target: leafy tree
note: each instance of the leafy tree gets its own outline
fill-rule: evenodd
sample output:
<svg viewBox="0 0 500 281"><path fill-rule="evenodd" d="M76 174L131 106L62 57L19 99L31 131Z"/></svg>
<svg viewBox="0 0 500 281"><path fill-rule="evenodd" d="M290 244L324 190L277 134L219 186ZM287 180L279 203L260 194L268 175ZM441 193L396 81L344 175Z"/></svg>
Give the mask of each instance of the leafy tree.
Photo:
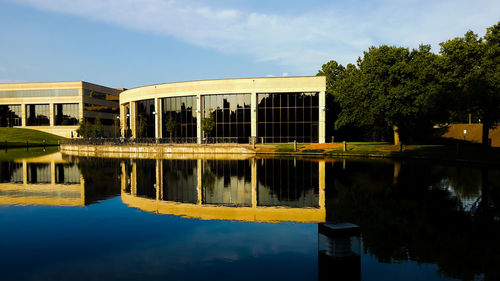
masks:
<svg viewBox="0 0 500 281"><path fill-rule="evenodd" d="M87 120L86 119L82 119L79 125L79 127L76 131L78 135L84 138L88 138L93 136L93 124Z"/></svg>
<svg viewBox="0 0 500 281"><path fill-rule="evenodd" d="M212 131L215 126L215 121L211 111L208 115L208 117L203 117L201 121L201 129L203 133L204 136L208 136L208 134Z"/></svg>
<svg viewBox="0 0 500 281"><path fill-rule="evenodd" d="M336 128L351 125L380 128L393 128L395 141L397 145L401 134L407 140L414 136L412 129L417 127L419 121L429 118L439 93L438 76L433 67L436 63L437 56L430 52L430 45L421 45L418 50L411 51L406 48L383 45L379 47L372 47L364 53L364 57L359 59L357 67L353 65L348 65L343 74L342 79L336 82L336 90L339 94L335 97L340 105L341 111L336 122Z"/></svg>
<svg viewBox="0 0 500 281"><path fill-rule="evenodd" d="M104 133L103 130L103 124L102 124L100 115L98 115L95 120L93 126L93 133L94 137L103 137Z"/></svg>
<svg viewBox="0 0 500 281"><path fill-rule="evenodd" d="M479 38L475 32L469 31L462 37L458 37L440 44L441 46L443 79L443 83L450 94L454 105L453 111L463 114L472 113L479 118L483 122L482 137L482 143L484 147L488 147L489 130L497 125L500 118L500 76L499 72L500 58L500 23L497 24L487 29L487 32L484 38Z"/></svg>
<svg viewBox="0 0 500 281"><path fill-rule="evenodd" d="M137 117L136 122L136 138L144 137L144 134L146 130L146 126L147 124L145 116L139 114Z"/></svg>
<svg viewBox="0 0 500 281"><path fill-rule="evenodd" d="M170 136L171 137L173 137L177 126L177 122L170 116L169 117L165 124L166 129Z"/></svg>

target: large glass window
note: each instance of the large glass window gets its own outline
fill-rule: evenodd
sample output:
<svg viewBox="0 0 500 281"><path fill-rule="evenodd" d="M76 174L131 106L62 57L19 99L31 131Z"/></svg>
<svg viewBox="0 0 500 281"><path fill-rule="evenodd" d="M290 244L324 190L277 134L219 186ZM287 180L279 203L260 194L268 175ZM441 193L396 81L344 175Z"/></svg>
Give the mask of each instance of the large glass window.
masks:
<svg viewBox="0 0 500 281"><path fill-rule="evenodd" d="M155 110L154 99L145 100L139 101L137 103L136 129L137 137L141 138L142 137L151 138L155 138L155 116L154 118Z"/></svg>
<svg viewBox="0 0 500 281"><path fill-rule="evenodd" d="M28 126L46 126L50 125L50 118L49 120L50 113L50 109L48 104L40 104L38 105L26 105L27 125Z"/></svg>
<svg viewBox="0 0 500 281"><path fill-rule="evenodd" d="M196 96L188 96L186 97L181 97L163 98L162 101L163 108L162 117L162 132L163 137L197 138L197 115L196 111L197 109Z"/></svg>
<svg viewBox="0 0 500 281"><path fill-rule="evenodd" d="M319 93L274 93L270 94L262 93L258 95L258 136L264 138L265 142L290 142L296 140L300 142L317 142L319 129Z"/></svg>
<svg viewBox="0 0 500 281"><path fill-rule="evenodd" d="M230 94L228 95L208 95L204 96L204 116L208 118L210 116L215 119L215 127L212 131L208 133L208 137L219 137L230 138L239 143L247 143L251 134L251 94Z"/></svg>
<svg viewBox="0 0 500 281"><path fill-rule="evenodd" d="M77 125L79 122L79 109L78 104L55 104L54 106L55 118L55 125Z"/></svg>
<svg viewBox="0 0 500 281"><path fill-rule="evenodd" d="M21 126L21 105L0 105L0 127L6 127Z"/></svg>
<svg viewBox="0 0 500 281"><path fill-rule="evenodd" d="M24 90L4 91L0 91L0 96L3 98L12 98L33 97L47 97L70 96L78 96L80 90L76 89L42 89L40 90Z"/></svg>

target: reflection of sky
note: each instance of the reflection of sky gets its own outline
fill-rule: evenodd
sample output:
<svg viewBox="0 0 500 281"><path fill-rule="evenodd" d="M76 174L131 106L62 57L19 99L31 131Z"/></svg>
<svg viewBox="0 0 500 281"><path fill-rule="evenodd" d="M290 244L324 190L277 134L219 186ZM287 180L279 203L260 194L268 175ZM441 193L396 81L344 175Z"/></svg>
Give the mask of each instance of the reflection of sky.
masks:
<svg viewBox="0 0 500 281"><path fill-rule="evenodd" d="M1 280L195 280L318 280L317 225L285 223L281 224L235 222L229 221L206 221L147 213L125 206L118 197L84 207L0 206L0 249L2 254L0 261ZM361 256L362 280L453 280L437 275L438 266L413 262L386 264L378 262L375 257L365 253Z"/></svg>
<svg viewBox="0 0 500 281"><path fill-rule="evenodd" d="M0 269L3 273L2 280L110 280L114 278L122 280L153 280L168 276L175 280L184 279L226 280L273 279L312 280L317 279L317 226L313 224L281 224L247 223L224 221L203 221L139 212L122 204L120 198L114 198L85 208L37 207L0 207L0 224L2 228L0 235L0 247L2 254Z"/></svg>

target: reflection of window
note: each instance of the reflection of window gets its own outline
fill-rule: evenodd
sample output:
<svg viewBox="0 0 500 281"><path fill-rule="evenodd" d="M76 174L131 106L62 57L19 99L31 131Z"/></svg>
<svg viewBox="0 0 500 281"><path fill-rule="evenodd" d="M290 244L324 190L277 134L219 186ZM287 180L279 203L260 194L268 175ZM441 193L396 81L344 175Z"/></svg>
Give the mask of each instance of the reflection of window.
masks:
<svg viewBox="0 0 500 281"><path fill-rule="evenodd" d="M49 164L28 163L27 170L28 174L27 175L28 182L33 184L42 183L51 183L51 177L50 164Z"/></svg>
<svg viewBox="0 0 500 281"><path fill-rule="evenodd" d="M55 118L55 125L77 125L79 122L79 111L78 104L55 104L54 106Z"/></svg>
<svg viewBox="0 0 500 281"><path fill-rule="evenodd" d="M79 184L80 182L80 170L79 170L77 165L73 164L56 164L55 167L55 179L57 184Z"/></svg>
<svg viewBox="0 0 500 281"><path fill-rule="evenodd" d="M0 105L0 127L6 127L21 126L21 105Z"/></svg>
<svg viewBox="0 0 500 281"><path fill-rule="evenodd" d="M26 105L27 125L30 126L47 126L50 124L49 115L50 117L50 112L49 105L47 104L43 104L41 105Z"/></svg>
<svg viewBox="0 0 500 281"><path fill-rule="evenodd" d="M261 159L257 166L258 181L257 182L258 206L282 206L302 208L307 207L319 207L319 166L318 162L299 160L292 161L283 159Z"/></svg>
<svg viewBox="0 0 500 281"><path fill-rule="evenodd" d="M257 114L258 124L258 137L264 137L266 142L290 142L294 140L301 142L313 142L318 140L319 101L319 97L318 93L277 93L269 94L266 93L262 94L258 94L258 110Z"/></svg>

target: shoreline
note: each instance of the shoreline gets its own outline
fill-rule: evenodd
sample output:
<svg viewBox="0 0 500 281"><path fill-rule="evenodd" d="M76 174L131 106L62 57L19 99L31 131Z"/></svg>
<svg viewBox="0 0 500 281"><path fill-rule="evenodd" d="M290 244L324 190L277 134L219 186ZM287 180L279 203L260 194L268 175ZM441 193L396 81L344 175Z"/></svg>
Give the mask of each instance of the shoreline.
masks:
<svg viewBox="0 0 500 281"><path fill-rule="evenodd" d="M326 151L322 149L303 149L316 144L308 145L300 145L301 149L297 151L282 151L289 149L283 146L289 146L294 144L287 144L275 145L271 144L261 145L257 145L255 149L250 145L244 144L166 144L140 145L73 145L63 144L59 147L61 152L70 156L93 157L128 158L140 158L169 159L176 155L183 155L182 158L188 158L199 157L204 158L210 155L220 155L216 158L232 158L236 159L247 158L258 156L287 156L292 157L296 156L328 159L329 158L343 157L356 158L389 159L413 159L431 161L448 161L473 164L487 164L500 165L500 156L497 151L493 152L489 150L487 155L478 150L474 147L475 151L471 154L470 151L459 152L449 151L454 148L450 146L428 146L426 150L405 149L402 152L393 150L339 151ZM361 147L364 144L356 144ZM333 145L338 148L339 144Z"/></svg>

